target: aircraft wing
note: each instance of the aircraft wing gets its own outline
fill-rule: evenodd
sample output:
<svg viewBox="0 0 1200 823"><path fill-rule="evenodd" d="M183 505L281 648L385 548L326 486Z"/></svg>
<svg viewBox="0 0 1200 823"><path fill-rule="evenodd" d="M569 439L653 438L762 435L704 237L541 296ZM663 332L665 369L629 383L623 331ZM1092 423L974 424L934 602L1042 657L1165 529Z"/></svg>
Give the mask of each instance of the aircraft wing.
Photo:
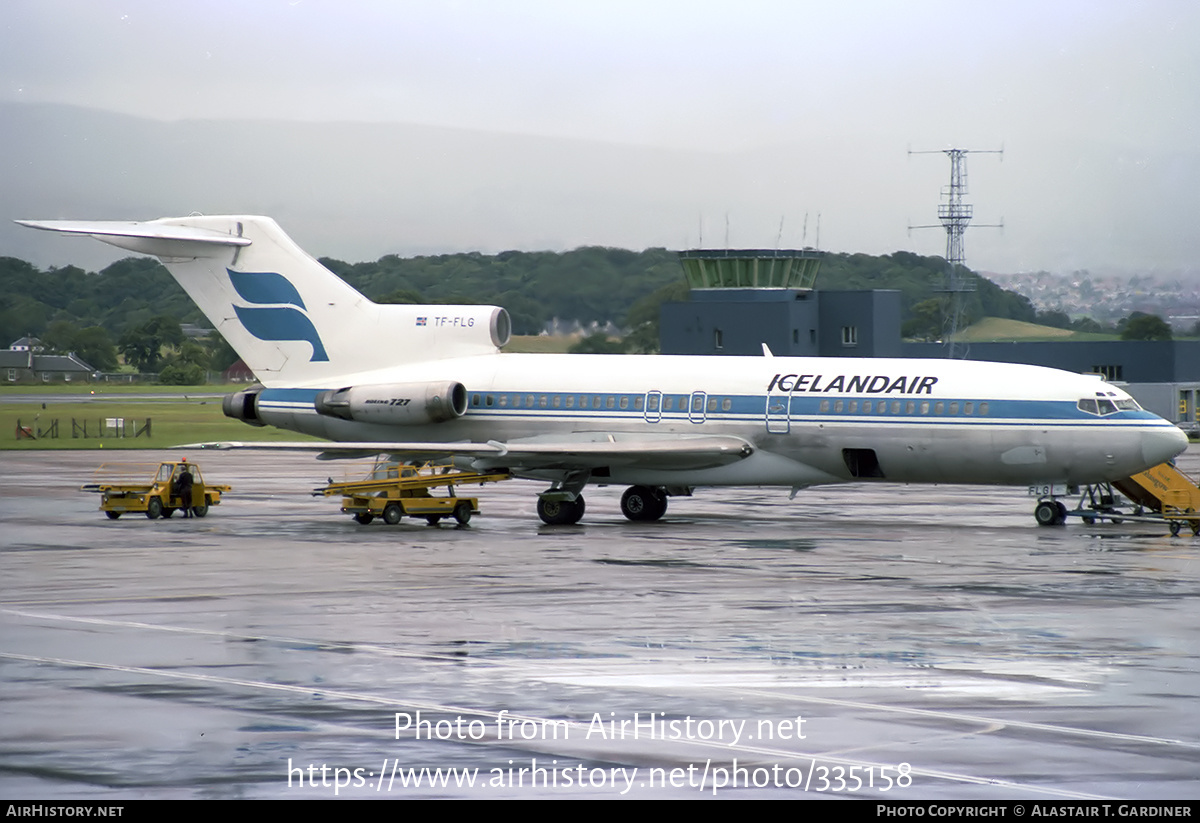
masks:
<svg viewBox="0 0 1200 823"><path fill-rule="evenodd" d="M469 457L478 468L504 467L516 470L580 470L614 466L676 470L700 469L729 464L750 456L755 448L743 438L721 435L656 435L609 433L575 433L529 438L502 443L497 441L482 443L358 442L227 442L197 443L174 447L178 449L243 449L312 452L320 459L346 459L388 454L400 459L430 460L440 458Z"/></svg>

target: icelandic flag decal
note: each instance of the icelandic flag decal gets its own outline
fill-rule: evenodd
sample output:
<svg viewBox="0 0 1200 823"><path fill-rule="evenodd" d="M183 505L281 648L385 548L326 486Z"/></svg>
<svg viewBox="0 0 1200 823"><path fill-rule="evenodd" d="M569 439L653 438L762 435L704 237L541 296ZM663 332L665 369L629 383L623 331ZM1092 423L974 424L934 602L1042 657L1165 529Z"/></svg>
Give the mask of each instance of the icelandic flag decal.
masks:
<svg viewBox="0 0 1200 823"><path fill-rule="evenodd" d="M416 326L427 326L427 317L422 316L416 318Z"/></svg>

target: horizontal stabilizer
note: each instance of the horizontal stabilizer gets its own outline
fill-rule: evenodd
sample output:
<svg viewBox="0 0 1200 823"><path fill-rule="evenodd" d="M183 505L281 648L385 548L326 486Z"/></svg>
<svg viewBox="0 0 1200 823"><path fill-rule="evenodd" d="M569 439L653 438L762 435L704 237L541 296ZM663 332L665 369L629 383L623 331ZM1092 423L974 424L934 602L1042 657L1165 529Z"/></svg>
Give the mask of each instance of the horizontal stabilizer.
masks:
<svg viewBox="0 0 1200 823"><path fill-rule="evenodd" d="M211 229L152 221L144 222L122 221L51 221L17 220L18 224L31 228L67 234L85 235L125 249L147 254L170 257L201 256L206 248L241 247L250 245L251 239Z"/></svg>

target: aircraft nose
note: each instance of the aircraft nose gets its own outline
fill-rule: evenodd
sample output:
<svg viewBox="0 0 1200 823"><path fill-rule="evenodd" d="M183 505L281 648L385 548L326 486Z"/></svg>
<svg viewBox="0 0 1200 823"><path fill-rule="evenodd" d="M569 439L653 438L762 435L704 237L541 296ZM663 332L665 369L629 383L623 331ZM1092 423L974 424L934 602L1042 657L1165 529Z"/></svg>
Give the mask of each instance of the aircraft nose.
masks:
<svg viewBox="0 0 1200 823"><path fill-rule="evenodd" d="M1173 425L1159 427L1144 432L1141 439L1143 457L1148 465L1153 466L1169 461L1187 448L1188 444L1188 439L1181 429Z"/></svg>

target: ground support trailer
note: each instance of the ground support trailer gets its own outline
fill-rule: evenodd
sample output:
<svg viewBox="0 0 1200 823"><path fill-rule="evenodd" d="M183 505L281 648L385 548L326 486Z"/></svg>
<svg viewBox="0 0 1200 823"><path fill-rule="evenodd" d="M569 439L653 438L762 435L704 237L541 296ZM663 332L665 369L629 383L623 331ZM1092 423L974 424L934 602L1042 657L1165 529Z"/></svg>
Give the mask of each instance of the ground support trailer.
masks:
<svg viewBox="0 0 1200 823"><path fill-rule="evenodd" d="M378 517L390 525L396 525L406 516L425 519L430 525L436 525L441 519L452 517L460 524L468 523L472 515L479 513L478 498L456 496L455 486L504 481L512 476L506 472L478 472L458 470L452 467L428 464L419 467L382 459L374 465L365 478L335 482L330 479L327 484L314 490L314 496L342 496L342 513L351 514L358 524L366 525ZM431 491L441 487L448 489L446 496L435 496Z"/></svg>

